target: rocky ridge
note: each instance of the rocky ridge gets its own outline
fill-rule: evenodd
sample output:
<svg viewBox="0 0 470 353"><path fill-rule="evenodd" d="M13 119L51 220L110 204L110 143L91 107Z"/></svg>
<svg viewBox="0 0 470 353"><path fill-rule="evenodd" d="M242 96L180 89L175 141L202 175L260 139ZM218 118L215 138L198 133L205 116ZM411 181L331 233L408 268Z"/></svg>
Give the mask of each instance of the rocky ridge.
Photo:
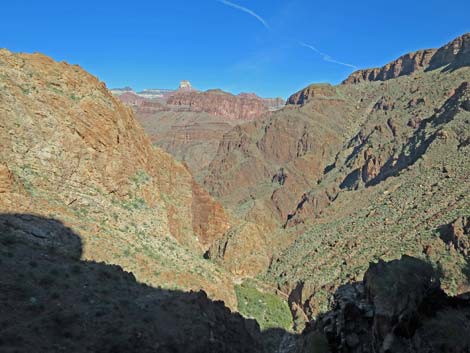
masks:
<svg viewBox="0 0 470 353"><path fill-rule="evenodd" d="M355 84L366 81L383 81L399 77L405 75L409 75L422 70L432 70L449 65L448 69L454 69L464 66L469 65L470 41L470 33L466 33L452 41L443 47L438 49L433 49L421 50L413 53L407 54L388 64L383 67L356 71L343 81L343 84Z"/></svg>

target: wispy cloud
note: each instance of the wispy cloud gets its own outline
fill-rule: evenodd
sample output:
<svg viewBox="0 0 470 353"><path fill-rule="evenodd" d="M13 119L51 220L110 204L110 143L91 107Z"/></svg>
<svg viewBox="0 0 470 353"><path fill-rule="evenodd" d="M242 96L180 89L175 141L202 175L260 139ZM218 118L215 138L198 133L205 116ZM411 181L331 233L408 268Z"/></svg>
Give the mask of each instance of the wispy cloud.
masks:
<svg viewBox="0 0 470 353"><path fill-rule="evenodd" d="M267 30L272 31L272 30L268 22L262 17L249 8L245 7L227 0L215 0L218 2L225 5L246 13L252 16L258 20ZM357 67L351 64L339 61L335 59L329 55L321 51L314 46L303 42L297 42L297 44L303 47L310 49L320 55L324 61L329 62L348 67L355 69L357 69Z"/></svg>
<svg viewBox="0 0 470 353"><path fill-rule="evenodd" d="M347 63L342 62L335 59L328 55L329 54L324 53L318 49L314 46L303 42L298 42L299 45L304 47L310 49L320 55L324 61L325 61L341 65L355 69L357 69L357 66Z"/></svg>
<svg viewBox="0 0 470 353"><path fill-rule="evenodd" d="M247 13L257 19L266 29L271 30L271 29L267 21L259 15L252 10L243 6L234 3L226 0L217 0L218 2L243 12Z"/></svg>

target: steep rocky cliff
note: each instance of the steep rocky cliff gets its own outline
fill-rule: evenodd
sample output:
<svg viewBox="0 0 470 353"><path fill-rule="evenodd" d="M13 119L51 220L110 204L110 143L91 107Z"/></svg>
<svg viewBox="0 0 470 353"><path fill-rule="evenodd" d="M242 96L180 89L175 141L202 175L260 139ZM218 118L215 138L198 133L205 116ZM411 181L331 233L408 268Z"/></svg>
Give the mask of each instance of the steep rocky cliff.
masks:
<svg viewBox="0 0 470 353"><path fill-rule="evenodd" d="M254 93L241 93L237 96L244 99L254 99L261 100L266 107L273 111L281 109L286 103L286 102L283 98L279 97L275 98L264 98L260 97Z"/></svg>
<svg viewBox="0 0 470 353"><path fill-rule="evenodd" d="M452 41L443 47L438 49L432 49L422 50L412 53L404 55L396 60L380 68L376 68L363 70L359 70L350 75L342 84L355 84L366 81L383 81L399 77L405 75L409 75L424 70L433 70L441 67L448 66L446 69L455 69L470 64L469 58L470 48L470 33L466 33Z"/></svg>
<svg viewBox="0 0 470 353"><path fill-rule="evenodd" d="M214 157L217 151L218 145L224 134L238 123L234 120L230 120L204 112L194 112L187 108L176 106L161 105L159 102L147 101L142 104L132 107L138 120L149 136L153 144L163 149L180 161L184 162L198 181L200 181L206 170L208 165Z"/></svg>
<svg viewBox="0 0 470 353"><path fill-rule="evenodd" d="M161 150L153 147L131 111L110 94L103 83L77 66L56 62L43 55L13 54L6 50L0 50L0 139L2 143L0 154L0 211L31 213L58 218L83 237L83 258L117 264L134 273L139 281L156 285L175 286L186 289L205 288L211 296L224 299L233 308L236 304L230 278L199 257L215 238L222 236L229 225L227 216L219 204L197 186L186 167Z"/></svg>
<svg viewBox="0 0 470 353"><path fill-rule="evenodd" d="M322 99L320 98L329 99L336 97L336 89L332 85L328 84L314 84L304 89L303 89L289 97L286 104L293 105L303 105L309 100L313 98Z"/></svg>
<svg viewBox="0 0 470 353"><path fill-rule="evenodd" d="M354 84L366 81L383 81L399 77L405 75L409 75L417 71L427 68L433 57L436 52L435 48L434 49L422 50L402 56L396 60L380 68L376 68L356 71L347 78L342 84Z"/></svg>

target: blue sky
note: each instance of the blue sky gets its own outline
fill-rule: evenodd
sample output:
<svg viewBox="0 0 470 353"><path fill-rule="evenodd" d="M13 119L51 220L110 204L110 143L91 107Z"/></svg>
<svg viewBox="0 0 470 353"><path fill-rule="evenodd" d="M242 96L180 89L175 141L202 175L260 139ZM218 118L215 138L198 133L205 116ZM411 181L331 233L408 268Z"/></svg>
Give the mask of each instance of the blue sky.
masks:
<svg viewBox="0 0 470 353"><path fill-rule="evenodd" d="M311 83L318 82L338 83L354 70L351 66L362 68L382 65L404 53L422 48L437 47L470 30L470 0L449 0L445 2L433 0L396 0L392 2L372 0L343 1L285 0L259 0L125 1L29 1L15 0L2 3L2 20L0 24L0 45L13 51L46 53L55 59L80 65L107 83L108 87L131 86L138 90L146 88L175 88L180 80L187 79L198 89L220 88L233 92L255 92L263 96L287 96Z"/></svg>

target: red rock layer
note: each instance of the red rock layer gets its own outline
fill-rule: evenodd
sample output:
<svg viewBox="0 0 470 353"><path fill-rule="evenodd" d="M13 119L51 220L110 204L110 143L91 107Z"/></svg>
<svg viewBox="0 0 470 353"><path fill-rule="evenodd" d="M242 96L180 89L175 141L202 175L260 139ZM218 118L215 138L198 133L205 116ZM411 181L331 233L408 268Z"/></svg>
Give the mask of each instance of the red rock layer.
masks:
<svg viewBox="0 0 470 353"><path fill-rule="evenodd" d="M261 100L249 97L237 96L217 90L202 92L179 92L169 97L167 101L169 105L189 107L192 112L205 112L232 120L252 120L260 117L270 111Z"/></svg>

